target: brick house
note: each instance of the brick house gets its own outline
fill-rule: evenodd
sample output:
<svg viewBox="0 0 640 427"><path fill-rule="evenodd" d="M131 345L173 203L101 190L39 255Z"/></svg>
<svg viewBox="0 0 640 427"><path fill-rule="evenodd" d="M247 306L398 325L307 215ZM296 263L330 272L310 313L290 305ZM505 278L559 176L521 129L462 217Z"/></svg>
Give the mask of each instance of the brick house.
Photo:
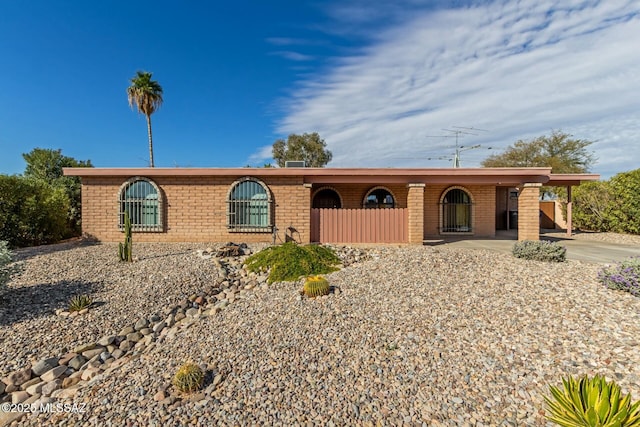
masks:
<svg viewBox="0 0 640 427"><path fill-rule="evenodd" d="M370 243L403 243L420 244L426 239L454 236L494 237L497 230L509 228L509 206L517 205L517 227L519 240L539 238L539 190L542 185L565 186L571 196L571 186L599 179L597 174L551 174L551 168L440 168L418 169L382 168L65 168L63 174L82 178L82 232L108 242L121 240L125 211L131 217L136 241L157 242L183 241L200 242L230 241L263 242L294 240L299 242ZM571 230L571 200L568 202L568 232Z"/></svg>

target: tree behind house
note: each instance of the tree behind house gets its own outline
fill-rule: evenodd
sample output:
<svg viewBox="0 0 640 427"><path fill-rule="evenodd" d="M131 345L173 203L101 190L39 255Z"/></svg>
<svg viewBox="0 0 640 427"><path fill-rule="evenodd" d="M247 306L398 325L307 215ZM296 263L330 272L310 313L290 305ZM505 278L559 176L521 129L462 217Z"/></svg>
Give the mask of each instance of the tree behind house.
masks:
<svg viewBox="0 0 640 427"><path fill-rule="evenodd" d="M520 140L510 146L502 153L489 156L481 163L481 167L552 167L552 173L585 173L589 172L596 159L592 152L588 152L588 147L594 142L586 140L575 139L569 134L559 131L553 131L550 136L541 136L528 141Z"/></svg>
<svg viewBox="0 0 640 427"><path fill-rule="evenodd" d="M24 177L43 181L52 186L63 188L67 195L69 200L69 208L67 215L69 222L69 226L72 235L79 235L81 231L81 185L79 177L69 177L63 175L63 168L68 167L93 167L91 160L76 160L75 158L62 155L61 149L56 150L50 149L36 148L31 151L22 155L27 164L24 173Z"/></svg>
<svg viewBox="0 0 640 427"><path fill-rule="evenodd" d="M315 132L310 134L306 133L299 135L293 134L289 135L286 141L282 139L277 140L273 145L272 152L273 159L277 161L277 165L284 168L286 161L305 161L306 167L323 167L332 160L332 153L326 149L326 142L320 138L319 134Z"/></svg>
<svg viewBox="0 0 640 427"><path fill-rule="evenodd" d="M163 104L163 89L157 81L151 80L152 74L149 72L137 71L136 75L130 80L131 84L127 89L128 101L131 108L135 108L138 112L145 115L147 123L149 151L149 157L150 159L149 166L154 168L153 143L151 121L151 115Z"/></svg>

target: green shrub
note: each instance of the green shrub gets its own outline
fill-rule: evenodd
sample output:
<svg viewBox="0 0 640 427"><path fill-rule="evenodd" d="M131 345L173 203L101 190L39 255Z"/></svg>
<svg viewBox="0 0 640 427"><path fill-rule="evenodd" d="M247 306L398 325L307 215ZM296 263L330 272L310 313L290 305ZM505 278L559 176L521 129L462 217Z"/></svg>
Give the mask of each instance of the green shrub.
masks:
<svg viewBox="0 0 640 427"><path fill-rule="evenodd" d="M87 295L76 295L70 300L69 305L69 312L73 312L80 311L84 309L89 307L93 302L91 298Z"/></svg>
<svg viewBox="0 0 640 427"><path fill-rule="evenodd" d="M640 297L640 257L632 257L617 264L603 268L598 275L598 280L610 289L626 291L637 297Z"/></svg>
<svg viewBox="0 0 640 427"><path fill-rule="evenodd" d="M16 275L21 271L20 264L14 263L12 261L12 254L8 247L8 243L5 241L0 241L0 290L10 279Z"/></svg>
<svg viewBox="0 0 640 427"><path fill-rule="evenodd" d="M566 259L566 248L561 246L556 243L547 241L535 241L526 240L515 243L512 252L515 257L531 260L554 262L564 262Z"/></svg>
<svg viewBox="0 0 640 427"><path fill-rule="evenodd" d="M640 168L632 171L617 174L607 181L585 183L575 188L573 195L573 225L580 229L594 231L640 234L640 194L637 190L640 186Z"/></svg>
<svg viewBox="0 0 640 427"><path fill-rule="evenodd" d="M180 392L189 393L199 390L202 386L204 381L204 372L199 366L193 363L186 363L180 367L173 379L173 384Z"/></svg>
<svg viewBox="0 0 640 427"><path fill-rule="evenodd" d="M280 281L293 281L297 280L301 277L319 274L324 274L339 270L336 266L341 262L332 249L318 245L309 245L301 246L293 242L288 242L281 245L267 248L251 256L245 260L245 265L249 271L254 272L270 270L268 279L268 283Z"/></svg>
<svg viewBox="0 0 640 427"><path fill-rule="evenodd" d="M621 397L621 388L614 382L607 382L604 377L597 375L591 379L586 376L578 380L570 376L563 380L563 390L550 386L552 397L544 396L551 413L547 417L551 422L564 427L640 427L640 401L632 404L630 394Z"/></svg>
<svg viewBox="0 0 640 427"><path fill-rule="evenodd" d="M42 180L14 176L0 175L0 235L0 240L7 241L10 247L21 247L52 243L72 236L73 232L70 227L68 217L70 202L64 187L55 187Z"/></svg>
<svg viewBox="0 0 640 427"><path fill-rule="evenodd" d="M587 182L576 187L573 191L573 202L572 217L574 227L582 230L595 231L607 231L611 230L611 218L610 214L611 210L613 197L610 185L607 181L597 181L595 182ZM566 218L566 203L563 208Z"/></svg>
<svg viewBox="0 0 640 427"><path fill-rule="evenodd" d="M330 293L330 287L327 279L321 276L317 275L318 276L311 276L306 279L303 288L304 294L309 297L313 297L327 295Z"/></svg>

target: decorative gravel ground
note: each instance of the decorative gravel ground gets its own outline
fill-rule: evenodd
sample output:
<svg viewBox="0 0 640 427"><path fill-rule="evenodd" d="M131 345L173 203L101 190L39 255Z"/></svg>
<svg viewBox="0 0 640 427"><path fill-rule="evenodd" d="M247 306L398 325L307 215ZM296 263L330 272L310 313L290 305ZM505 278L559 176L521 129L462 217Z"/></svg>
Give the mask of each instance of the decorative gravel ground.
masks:
<svg viewBox="0 0 640 427"><path fill-rule="evenodd" d="M299 284L278 283L250 291L217 314L178 327L108 375L99 377L65 403L87 403L85 414L31 414L19 420L20 425L337 425L441 425L498 426L545 425L543 396L549 383L559 384L562 376L600 373L614 380L640 400L640 300L626 293L610 291L597 284L596 275L601 266L573 261L557 264L521 260L494 252L440 247L383 247L368 249L369 257L327 277L340 292L314 300L299 297ZM57 251L22 253L28 268L20 280L11 284L0 311L0 365L3 375L28 363L112 333L144 316L163 312L164 305L181 300L215 280L218 270L193 252L207 245L185 244L135 245L141 260L129 266L115 261L115 245L106 245L70 246ZM185 360L208 366L209 374L202 393L175 400L169 386L173 374ZM75 319L52 315L71 294L87 290L104 304Z"/></svg>

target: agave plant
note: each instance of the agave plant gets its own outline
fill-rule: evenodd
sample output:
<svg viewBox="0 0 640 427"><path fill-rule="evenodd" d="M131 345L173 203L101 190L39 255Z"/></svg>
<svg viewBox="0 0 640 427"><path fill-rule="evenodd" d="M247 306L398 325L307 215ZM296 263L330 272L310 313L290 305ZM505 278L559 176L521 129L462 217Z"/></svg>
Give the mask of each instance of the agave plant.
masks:
<svg viewBox="0 0 640 427"><path fill-rule="evenodd" d="M321 276L317 275L318 276L311 276L307 278L304 284L303 290L305 294L309 297L313 297L325 295L328 295L330 291L330 287L327 279Z"/></svg>
<svg viewBox="0 0 640 427"><path fill-rule="evenodd" d="M632 404L630 394L621 397L621 388L613 381L609 382L602 376L597 375L593 378L585 377L577 380L570 376L566 379L563 378L563 389L550 386L552 397L544 396L551 413L547 418L552 422L562 427L640 427L640 400Z"/></svg>
<svg viewBox="0 0 640 427"><path fill-rule="evenodd" d="M70 300L69 305L69 312L80 311L88 307L92 304L92 299L87 295L76 295Z"/></svg>

